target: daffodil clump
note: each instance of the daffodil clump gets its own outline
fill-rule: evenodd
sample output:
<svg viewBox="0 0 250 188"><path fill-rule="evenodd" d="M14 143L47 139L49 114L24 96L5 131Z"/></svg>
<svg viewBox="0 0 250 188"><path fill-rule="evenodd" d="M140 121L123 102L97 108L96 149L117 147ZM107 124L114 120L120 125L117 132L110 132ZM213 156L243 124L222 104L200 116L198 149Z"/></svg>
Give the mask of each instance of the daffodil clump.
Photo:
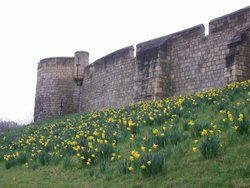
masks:
<svg viewBox="0 0 250 188"><path fill-rule="evenodd" d="M201 138L197 139L194 139L194 143L195 145L196 146L192 147L193 152L197 152L197 148L205 159L210 159L217 156L218 153L220 148L222 145L220 142L220 138L221 130L217 129L217 125L211 123L211 129L202 129L200 132Z"/></svg>
<svg viewBox="0 0 250 188"><path fill-rule="evenodd" d="M78 168L82 168L91 169L96 166L100 165L100 169L104 170L108 165L118 166L118 171L123 174L140 172L145 175L149 175L159 173L166 170L171 153L183 143L188 143L193 139L193 145L185 144L185 151L189 151L193 155L201 154L204 158L209 159L223 153L221 143L227 141L225 137L227 131L232 131L236 136L245 135L249 135L250 84L250 80L242 82L230 84L224 88L220 89L215 89L205 92L198 92L192 95L182 96L175 96L170 98L140 102L120 109L109 109L93 112L87 114L73 115L66 116L56 120L50 120L27 126L10 134L4 134L0 135L0 161L4 161L6 168L11 168L12 166L25 163L28 167L33 166L56 164L62 163L69 167L71 159L77 161Z"/></svg>

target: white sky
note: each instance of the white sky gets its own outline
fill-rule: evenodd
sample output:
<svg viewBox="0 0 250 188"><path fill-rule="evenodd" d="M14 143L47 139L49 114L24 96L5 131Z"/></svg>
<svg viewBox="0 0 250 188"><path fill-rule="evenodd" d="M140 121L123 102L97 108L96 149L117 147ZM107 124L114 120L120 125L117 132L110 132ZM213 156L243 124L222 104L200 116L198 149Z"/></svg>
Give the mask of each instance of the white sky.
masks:
<svg viewBox="0 0 250 188"><path fill-rule="evenodd" d="M0 118L17 121L25 122L30 121L33 115L36 81L37 64L40 59L57 56L73 56L75 51L80 50L88 51L90 54L90 62L121 48L158 37L173 33L202 23L207 27L209 20L237 10L250 5L249 0L142 0L0 0Z"/></svg>

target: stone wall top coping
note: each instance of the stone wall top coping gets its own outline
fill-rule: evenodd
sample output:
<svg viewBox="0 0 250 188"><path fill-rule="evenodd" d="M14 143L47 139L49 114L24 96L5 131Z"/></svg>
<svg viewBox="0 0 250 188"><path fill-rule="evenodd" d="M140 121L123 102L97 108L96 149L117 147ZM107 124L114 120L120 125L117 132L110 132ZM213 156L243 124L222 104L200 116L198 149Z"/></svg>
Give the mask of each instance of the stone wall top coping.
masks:
<svg viewBox="0 0 250 188"><path fill-rule="evenodd" d="M126 47L118 50L107 55L95 61L89 65L87 66L96 66L100 64L105 63L112 61L114 61L116 59L122 58L131 57L131 58L135 56L131 56L130 52L133 52L134 51L134 47L132 45L127 47Z"/></svg>
<svg viewBox="0 0 250 188"><path fill-rule="evenodd" d="M84 53L89 54L89 52L80 50L78 51L76 51L75 54L80 53Z"/></svg>
<svg viewBox="0 0 250 188"><path fill-rule="evenodd" d="M68 60L72 60L75 58L73 57L48 57L50 58L45 58L39 61L41 62L38 63L44 63L52 61L57 61Z"/></svg>
<svg viewBox="0 0 250 188"><path fill-rule="evenodd" d="M232 27L235 27L235 25L241 24L244 22L248 22L248 25L250 25L249 21L250 19L250 6L248 6L244 8L231 13L217 18L213 19L209 22L209 35L215 33L223 31Z"/></svg>
<svg viewBox="0 0 250 188"><path fill-rule="evenodd" d="M203 24L200 24L193 27L186 29L164 36L147 41L137 44L137 52L144 51L146 51L150 49L158 48L168 40L171 39L182 36L184 36L191 33L191 34L196 32L197 31L202 30L203 34L203 36L205 35L204 31L205 29Z"/></svg>
<svg viewBox="0 0 250 188"><path fill-rule="evenodd" d="M236 17L241 14L243 14L250 11L250 6L246 6L248 7L245 7L234 12L218 17L211 20L210 19L209 25L215 22L219 21L223 19L229 18Z"/></svg>

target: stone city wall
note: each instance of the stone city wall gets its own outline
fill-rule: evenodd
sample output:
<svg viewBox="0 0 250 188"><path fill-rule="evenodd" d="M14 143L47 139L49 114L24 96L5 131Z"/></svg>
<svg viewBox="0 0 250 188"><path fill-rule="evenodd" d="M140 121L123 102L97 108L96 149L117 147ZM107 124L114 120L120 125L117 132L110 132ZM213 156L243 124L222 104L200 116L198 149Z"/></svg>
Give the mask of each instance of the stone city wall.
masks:
<svg viewBox="0 0 250 188"><path fill-rule="evenodd" d="M221 87L230 82L245 80L249 78L250 50L249 39L250 17L250 6L246 8L222 17L212 20L209 24L210 31L208 36L205 36L205 30L203 25L199 25L170 35L145 42L137 45L137 66L140 66L138 75L139 87L137 96L139 100L150 99L157 97L164 97L183 94L192 93L196 91L205 90L217 87Z"/></svg>
<svg viewBox="0 0 250 188"><path fill-rule="evenodd" d="M86 67L84 71L84 75L83 84L81 92L81 103L80 112L86 112L104 108L114 108L126 105L133 102L135 89L136 66L135 62L134 53L134 49L131 45L130 47L124 48L108 55L98 60Z"/></svg>
<svg viewBox="0 0 250 188"><path fill-rule="evenodd" d="M78 112L87 112L105 108L115 108L127 105L134 102L177 95L181 95L210 89L224 86L230 82L246 80L250 78L250 6L227 15L212 20L209 24L209 34L205 37L205 29L203 25L198 25L182 31L141 43L136 46L136 57L134 57L134 48L131 46L121 49L106 56L88 65L88 52L80 51L75 53L75 57L69 58L52 58L41 60L38 66L38 72L35 111L34 115L35 121L49 117ZM61 111L60 105L63 98L63 110Z"/></svg>

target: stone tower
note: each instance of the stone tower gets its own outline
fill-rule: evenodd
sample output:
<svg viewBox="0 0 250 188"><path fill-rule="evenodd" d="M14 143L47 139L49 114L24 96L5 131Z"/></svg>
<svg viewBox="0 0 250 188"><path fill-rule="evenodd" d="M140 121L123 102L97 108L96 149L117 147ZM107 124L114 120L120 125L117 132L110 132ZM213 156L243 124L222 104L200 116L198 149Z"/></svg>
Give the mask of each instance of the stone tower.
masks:
<svg viewBox="0 0 250 188"><path fill-rule="evenodd" d="M75 57L63 57L47 58L40 61L38 65L37 80L34 116L34 121L52 117L56 117L62 115L79 112L80 88L82 84L83 80L83 74L85 66L88 64L89 55L88 52L79 51L75 53Z"/></svg>
<svg viewBox="0 0 250 188"><path fill-rule="evenodd" d="M81 88L83 83L84 75L84 71L85 67L89 64L89 53L84 51L77 51L76 53L75 51L74 64L74 71L73 75L74 85L73 97L74 107L74 112L78 112L80 111L79 108L81 97Z"/></svg>

